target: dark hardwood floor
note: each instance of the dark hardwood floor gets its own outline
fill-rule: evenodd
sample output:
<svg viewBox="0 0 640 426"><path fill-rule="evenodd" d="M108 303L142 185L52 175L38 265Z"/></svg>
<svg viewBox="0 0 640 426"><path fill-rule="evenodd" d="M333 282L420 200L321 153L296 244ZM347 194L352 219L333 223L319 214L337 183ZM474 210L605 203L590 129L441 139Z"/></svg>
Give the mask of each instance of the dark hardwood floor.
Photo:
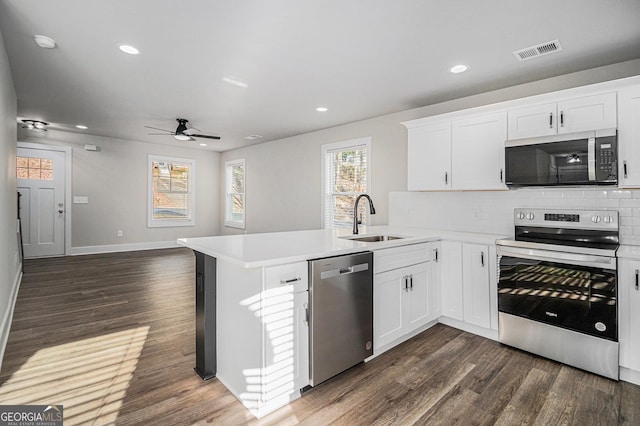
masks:
<svg viewBox="0 0 640 426"><path fill-rule="evenodd" d="M178 425L200 423L229 424L310 424L380 424L569 425L640 425L640 387L623 382L616 382L503 346L498 343L439 324L368 363L357 366L305 394L300 399L262 419L256 421L216 379L204 382L194 373L194 308L193 287L194 257L187 248L151 251L33 260L27 261L0 377L0 404L64 404L65 424Z"/></svg>

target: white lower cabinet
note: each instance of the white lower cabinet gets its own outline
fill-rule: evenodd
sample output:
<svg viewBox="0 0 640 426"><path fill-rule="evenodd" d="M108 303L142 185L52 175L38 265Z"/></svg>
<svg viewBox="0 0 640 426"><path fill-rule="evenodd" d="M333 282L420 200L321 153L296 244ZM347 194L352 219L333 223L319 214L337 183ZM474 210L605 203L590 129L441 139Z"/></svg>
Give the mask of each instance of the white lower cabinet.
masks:
<svg viewBox="0 0 640 426"><path fill-rule="evenodd" d="M463 243L463 262L462 266L463 284L463 318L465 322L471 324L486 328L491 328L490 290L489 279L489 248L487 245Z"/></svg>
<svg viewBox="0 0 640 426"><path fill-rule="evenodd" d="M438 290L437 283L432 280L431 272L432 256L433 252L430 244L418 244L402 247L379 250L374 252L374 263L376 270L374 277L374 353L378 353L381 348L399 340L438 317ZM387 260L402 257L408 260L409 264L402 265ZM396 269L384 270L386 264Z"/></svg>
<svg viewBox="0 0 640 426"><path fill-rule="evenodd" d="M462 297L463 291L462 262L462 243L454 241L441 241L441 248L439 256L440 281L441 301L441 315L461 321L463 320L463 301Z"/></svg>
<svg viewBox="0 0 640 426"><path fill-rule="evenodd" d="M640 378L640 260L619 259L618 269L619 273L618 279L619 321L620 365L620 366L633 370L638 373Z"/></svg>
<svg viewBox="0 0 640 426"><path fill-rule="evenodd" d="M217 377L255 416L260 417L286 404L300 396L300 390L309 384L309 331L307 318L308 298L308 268L307 261L265 268L246 268L218 259L217 264L217 327Z"/></svg>
<svg viewBox="0 0 640 426"><path fill-rule="evenodd" d="M452 241L442 241L439 261L440 273L440 283L442 306L441 312L443 316L462 322L488 329L492 328L492 310L497 308L492 301L492 288L490 284L491 268L495 268L495 256L491 256L490 245Z"/></svg>

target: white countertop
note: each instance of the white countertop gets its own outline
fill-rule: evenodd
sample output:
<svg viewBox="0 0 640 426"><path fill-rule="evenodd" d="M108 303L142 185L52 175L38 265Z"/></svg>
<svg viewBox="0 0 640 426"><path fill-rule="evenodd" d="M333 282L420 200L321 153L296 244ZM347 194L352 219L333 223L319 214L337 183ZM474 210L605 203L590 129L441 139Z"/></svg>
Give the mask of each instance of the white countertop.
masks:
<svg viewBox="0 0 640 426"><path fill-rule="evenodd" d="M219 259L234 263L245 268L264 267L313 259L400 246L444 239L489 244L493 244L496 239L505 238L504 235L485 234L414 228L382 226L360 227L359 236L376 235L385 235L400 236L405 238L380 242L361 242L348 239L353 236L350 228L282 232L270 233L184 238L178 239L178 243L194 250Z"/></svg>

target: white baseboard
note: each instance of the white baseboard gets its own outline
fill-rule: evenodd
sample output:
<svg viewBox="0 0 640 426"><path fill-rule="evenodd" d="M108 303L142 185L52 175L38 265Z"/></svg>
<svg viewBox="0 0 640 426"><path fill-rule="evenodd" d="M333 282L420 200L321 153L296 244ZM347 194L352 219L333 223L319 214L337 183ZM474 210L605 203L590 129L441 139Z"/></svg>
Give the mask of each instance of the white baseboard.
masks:
<svg viewBox="0 0 640 426"><path fill-rule="evenodd" d="M107 253L147 250L182 247L174 240L172 241L164 241L154 242L136 243L109 245L92 246L72 247L70 255L83 255Z"/></svg>
<svg viewBox="0 0 640 426"><path fill-rule="evenodd" d="M10 330L13 316L14 309L17 298L18 292L22 278L22 266L20 263L15 277L12 291L10 295L8 309L7 309L0 325L0 369L4 358L4 354L8 340Z"/></svg>
<svg viewBox="0 0 640 426"><path fill-rule="evenodd" d="M477 335L496 341L498 340L498 331L496 330L488 329L470 324L454 319L447 317L441 316L438 321L443 324Z"/></svg>
<svg viewBox="0 0 640 426"><path fill-rule="evenodd" d="M622 367L620 367L620 380L634 384L640 386L640 372L628 368Z"/></svg>

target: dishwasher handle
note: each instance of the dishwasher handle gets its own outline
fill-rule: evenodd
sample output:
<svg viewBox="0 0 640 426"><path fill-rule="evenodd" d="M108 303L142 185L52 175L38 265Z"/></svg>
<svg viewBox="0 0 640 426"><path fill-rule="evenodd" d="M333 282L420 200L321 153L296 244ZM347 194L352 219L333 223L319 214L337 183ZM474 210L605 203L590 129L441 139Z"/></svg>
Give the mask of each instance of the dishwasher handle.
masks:
<svg viewBox="0 0 640 426"><path fill-rule="evenodd" d="M362 264L352 265L348 267L333 269L321 272L320 277L322 280L332 278L338 276L342 276L365 271L369 269L369 263L360 263Z"/></svg>

